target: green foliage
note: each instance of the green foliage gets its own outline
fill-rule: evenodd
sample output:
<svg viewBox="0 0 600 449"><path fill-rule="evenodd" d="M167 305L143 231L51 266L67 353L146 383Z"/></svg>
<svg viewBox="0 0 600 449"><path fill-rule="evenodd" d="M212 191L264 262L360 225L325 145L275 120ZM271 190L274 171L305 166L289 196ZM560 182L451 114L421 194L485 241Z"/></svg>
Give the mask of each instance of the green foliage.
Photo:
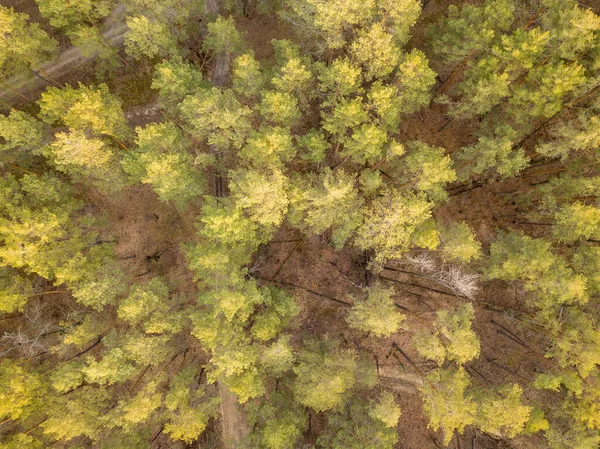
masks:
<svg viewBox="0 0 600 449"><path fill-rule="evenodd" d="M323 134L323 133L315 129L311 129L306 134L296 137L296 142L299 148L299 157L307 161L315 163L320 162L325 158L327 150L330 146Z"/></svg>
<svg viewBox="0 0 600 449"><path fill-rule="evenodd" d="M370 123L366 123L354 128L352 135L349 139L345 139L344 143L344 147L341 152L342 156L350 157L354 162L361 165L366 163L373 164L384 157L384 147L387 142L387 135L385 131L376 125Z"/></svg>
<svg viewBox="0 0 600 449"><path fill-rule="evenodd" d="M172 356L174 351L173 342L170 335L149 335L141 333L130 333L123 344L123 348L130 359L141 365L159 365L165 362L169 356Z"/></svg>
<svg viewBox="0 0 600 449"><path fill-rule="evenodd" d="M288 162L295 156L295 149L292 142L292 137L289 130L276 126L275 127L263 126L257 131L252 131L249 136L245 144L239 152L239 156L243 159L251 163L255 168L279 167Z"/></svg>
<svg viewBox="0 0 600 449"><path fill-rule="evenodd" d="M48 418L40 425L46 434L57 440L70 440L76 437L85 436L93 441L97 440L104 424L104 418L110 402L110 393L104 389L91 386L84 386L67 395L59 395L45 410L48 414Z"/></svg>
<svg viewBox="0 0 600 449"><path fill-rule="evenodd" d="M285 373L291 369L295 358L290 342L290 335L282 335L274 342L262 351L260 362L267 374L277 377L281 377Z"/></svg>
<svg viewBox="0 0 600 449"><path fill-rule="evenodd" d="M19 310L23 310L28 301L34 294L34 288L30 279L18 273L18 271L5 267L0 267L0 311L7 313L11 313Z"/></svg>
<svg viewBox="0 0 600 449"><path fill-rule="evenodd" d="M51 87L47 88L42 94L39 102L40 110L40 117L47 123L51 124L62 123L72 129L88 132L95 136L107 136L122 139L129 135L129 130L120 100L109 92L107 84L101 84L97 87L89 87L80 83L76 90L69 86L62 89Z"/></svg>
<svg viewBox="0 0 600 449"><path fill-rule="evenodd" d="M6 151L14 150L35 152L42 144L44 137L44 129L41 123L31 116L24 112L11 109L9 116L0 115L0 137L2 141L0 144L0 153Z"/></svg>
<svg viewBox="0 0 600 449"><path fill-rule="evenodd" d="M419 389L423 399L425 412L429 419L429 427L436 431L441 428L444 436L443 444L449 444L455 431L462 433L465 427L475 423L477 406L472 397L466 390L470 382L468 376L463 367L446 369L438 368L427 375L427 382Z"/></svg>
<svg viewBox="0 0 600 449"><path fill-rule="evenodd" d="M356 355L351 351L339 348L339 343L331 340L324 340L320 341L310 340L305 343L303 349L298 355L298 363L293 369L297 376L294 385L294 397L302 404L319 412L339 407L345 402L345 393L355 385L355 373L357 366Z"/></svg>
<svg viewBox="0 0 600 449"><path fill-rule="evenodd" d="M366 300L355 299L352 307L346 319L349 325L364 332L371 332L379 337L386 337L398 331L405 316L398 311L392 296L394 293L393 289L384 287L379 283L368 289L368 295Z"/></svg>
<svg viewBox="0 0 600 449"><path fill-rule="evenodd" d="M374 267L380 267L387 259L399 258L408 250L416 237L420 227L431 217L432 204L425 199L423 195L403 194L399 191L395 192L387 191L380 197L375 199L366 212L363 224L359 227L355 241L356 245L363 250L375 250L375 256L372 262Z"/></svg>
<svg viewBox="0 0 600 449"><path fill-rule="evenodd" d="M536 292L536 304L541 310L553 311L562 304L577 303L584 303L588 300L585 278L571 269L563 258L552 253L550 242L540 239L535 239L515 233L501 233L496 242L491 245L490 264L486 274L490 277L507 280L520 280L524 282L526 290ZM526 265L522 262L526 260Z"/></svg>
<svg viewBox="0 0 600 449"><path fill-rule="evenodd" d="M600 331L596 328L594 319L588 315L576 310L567 312L562 325L562 329L555 332L552 345L546 353L547 357L554 358L561 367L566 368L571 366L575 367L582 378L587 378L596 368L600 361L599 349L600 345Z"/></svg>
<svg viewBox="0 0 600 449"><path fill-rule="evenodd" d="M114 348L104 351L101 359L97 360L92 356L88 356L86 360L87 365L82 370L85 375L87 381L93 383L97 383L101 385L110 385L131 379L137 371L134 365L128 359L124 351L119 348Z"/></svg>
<svg viewBox="0 0 600 449"><path fill-rule="evenodd" d="M47 405L46 386L42 378L39 373L20 366L10 360L3 360L0 364L0 417L3 419L9 419L16 420L20 418L25 418L42 409Z"/></svg>
<svg viewBox="0 0 600 449"><path fill-rule="evenodd" d="M122 145L121 140L127 137L129 130L119 100L109 92L105 84L92 88L80 84L78 90L68 87L61 89L50 87L43 93L40 102L40 116L47 124L63 123L70 128L68 133L60 132L55 135L56 140L42 151L52 160L58 169L67 173L79 181L89 182L107 191L115 191L124 185L123 175L117 164L118 149L114 146L114 141Z"/></svg>
<svg viewBox="0 0 600 449"><path fill-rule="evenodd" d="M258 404L251 405L249 409L249 418L254 424L253 430L250 435L250 440L253 445L252 447L270 449L293 449L307 427L308 421L306 411L293 400L287 388L272 393Z"/></svg>
<svg viewBox="0 0 600 449"><path fill-rule="evenodd" d="M123 161L123 167L135 180L152 185L161 200L170 201L180 208L191 200L200 196L203 192L206 182L204 177L194 165L193 156L187 151L190 145L180 129L171 122L156 124L151 124L143 128L138 127L136 141L137 149L127 154Z"/></svg>
<svg viewBox="0 0 600 449"><path fill-rule="evenodd" d="M224 151L232 147L236 149L241 148L252 128L250 121L251 110L239 102L233 90L226 90L222 91L216 88L199 90L193 95L188 96L179 106L182 116L189 126L187 130L195 137L202 140L206 140L209 145L213 145L217 151Z"/></svg>
<svg viewBox="0 0 600 449"><path fill-rule="evenodd" d="M207 395L204 388L198 387L196 380L198 373L193 367L186 367L174 376L170 384L170 388L164 399L164 403L168 411L169 420L164 429L172 439L184 441L189 444L196 440L204 431L211 417L216 417L219 399Z"/></svg>
<svg viewBox="0 0 600 449"><path fill-rule="evenodd" d="M483 6L477 6L465 4L460 8L454 5L449 6L447 16L429 30L432 40L431 44L435 53L443 58L446 63L456 62L473 53L487 48L502 31L507 31L513 22L514 4L511 0L486 0Z"/></svg>
<svg viewBox="0 0 600 449"><path fill-rule="evenodd" d="M300 112L297 99L289 93L285 92L267 92L262 95L262 99L258 109L263 117L270 122L278 125L287 126L293 125L300 118Z"/></svg>
<svg viewBox="0 0 600 449"><path fill-rule="evenodd" d="M562 109L566 97L585 83L584 67L576 63L572 64L566 64L562 61L554 64L547 64L531 70L528 75L527 82L514 90L510 100L510 112L518 123L525 123L533 118L541 117L546 118L551 117L556 114Z"/></svg>
<svg viewBox="0 0 600 449"><path fill-rule="evenodd" d="M54 28L71 29L86 22L96 22L108 16L114 4L112 0L102 0L98 1L92 0L83 0L75 2L70 2L63 0L36 0L41 14L46 18Z"/></svg>
<svg viewBox="0 0 600 449"><path fill-rule="evenodd" d="M233 82L232 82L234 91L240 95L248 97L256 97L261 91L266 82L265 75L262 73L260 64L252 53L246 53L239 56L234 60L232 72Z"/></svg>
<svg viewBox="0 0 600 449"><path fill-rule="evenodd" d="M306 0L300 1L284 0L283 4L285 8L282 12L282 17L296 23L299 29L312 37L320 37L330 49L342 48L346 42L346 32L357 25L361 25L368 21L374 13L376 2L372 0L357 2L353 0L336 0L332 1L318 0Z"/></svg>
<svg viewBox="0 0 600 449"><path fill-rule="evenodd" d="M181 314L172 310L173 306L169 300L169 289L163 278L153 278L147 284L134 286L131 290L129 295L121 301L117 310L119 318L123 319L133 326L139 326L146 332L150 334L168 333L173 334L178 332L182 325L183 318Z"/></svg>
<svg viewBox="0 0 600 449"><path fill-rule="evenodd" d="M317 175L305 180L297 180L290 196L291 201L290 220L295 224L311 234L321 234L330 228L332 231L332 242L336 248L341 248L352 235L361 222L362 218L362 201L355 186L355 177L340 170L334 171L326 169L321 175Z"/></svg>
<svg viewBox="0 0 600 449"><path fill-rule="evenodd" d="M542 16L542 27L550 32L551 39L555 42L557 55L564 59L573 60L591 48L596 45L596 41L600 27L600 19L593 11L586 8L582 8L576 1L568 0L563 2L555 0L545 0L543 3L545 10Z"/></svg>
<svg viewBox="0 0 600 449"><path fill-rule="evenodd" d="M462 95L461 102L451 110L451 116L459 118L472 118L476 116L485 114L489 112L510 94L509 83L509 74L501 71L501 60L495 57L485 57L480 59L475 63L471 63L471 67L467 71L465 78L458 87Z"/></svg>
<svg viewBox="0 0 600 449"><path fill-rule="evenodd" d="M36 23L29 23L29 15L16 12L11 8L0 5L0 22L3 32L3 38L0 44L0 78L7 80L14 76L23 74L26 69L35 70L52 59L56 56L58 44Z"/></svg>
<svg viewBox="0 0 600 449"><path fill-rule="evenodd" d="M501 178L508 178L514 176L527 167L529 163L529 159L521 148L514 148L517 135L513 128L507 125L500 125L491 133L487 133L479 138L477 143L460 149L457 155L458 161L465 161L461 166L463 169L460 173L461 178L467 179L473 174L484 174L488 169L495 168Z"/></svg>
<svg viewBox="0 0 600 449"><path fill-rule="evenodd" d="M77 361L69 361L71 362L66 362L58 366L50 375L50 382L53 388L60 393L66 393L73 390L82 385L84 381L84 375L82 371L83 365Z"/></svg>
<svg viewBox="0 0 600 449"><path fill-rule="evenodd" d="M400 415L400 410L394 403L393 396L389 393L382 396L381 402L377 403L360 399L353 399L343 412L336 412L328 414L327 426L323 434L317 440L318 447L336 449L391 449L399 439L396 429L398 419Z"/></svg>
<svg viewBox="0 0 600 449"><path fill-rule="evenodd" d="M254 320L251 331L252 336L257 340L266 342L277 337L281 331L289 325L292 319L298 315L300 311L299 306L294 298L283 290L273 287L261 289L262 301L261 305L262 311L257 314Z"/></svg>
<svg viewBox="0 0 600 449"><path fill-rule="evenodd" d="M356 64L352 61L346 58L338 58L328 65L318 65L318 75L319 87L331 100L326 100L324 105L333 105L339 96L344 97L361 93L362 74L361 67Z"/></svg>
<svg viewBox="0 0 600 449"><path fill-rule="evenodd" d="M406 53L400 57L396 83L399 96L398 100L400 109L403 113L410 113L415 112L429 103L431 96L431 89L436 81L436 73L429 67L427 58L423 52L414 48L410 53Z"/></svg>
<svg viewBox="0 0 600 449"><path fill-rule="evenodd" d="M480 349L480 343L475 332L471 329L471 325L474 315L474 310L472 304L468 303L458 307L452 311L442 310L437 312L437 317L434 326L436 330L434 334L426 334L415 339L414 343L417 350L423 357L433 360L440 366L447 360L453 361L460 365L474 359L479 355Z"/></svg>
<svg viewBox="0 0 600 449"><path fill-rule="evenodd" d="M418 141L413 141L408 144L408 152L402 163L407 181L414 183L415 187L419 190L427 193L432 200L437 201L447 198L447 194L444 188L445 184L452 182L456 180L456 174L452 167L452 163L450 158L442 147L433 147Z"/></svg>
<svg viewBox="0 0 600 449"><path fill-rule="evenodd" d="M129 400L122 400L117 406L117 412L119 415L119 425L126 429L131 428L141 423L148 421L153 412L162 405L162 394L157 391L157 386L156 382L152 381L147 384L134 396Z"/></svg>
<svg viewBox="0 0 600 449"><path fill-rule="evenodd" d="M205 51L211 51L218 54L232 54L241 53L244 46L242 37L236 28L232 17L225 19L223 17L219 16L215 21L208 24L208 33L203 42L202 46Z"/></svg>
<svg viewBox="0 0 600 449"><path fill-rule="evenodd" d="M166 57L176 55L178 52L176 38L171 34L167 24L149 19L145 16L129 16L126 21L129 31L126 35L125 40L126 53L135 59L150 58L157 56Z"/></svg>
<svg viewBox="0 0 600 449"><path fill-rule="evenodd" d="M288 199L286 191L289 181L278 168L264 171L250 170L237 170L230 173L230 188L236 205L244 210L252 221L261 226L270 227L278 226L282 222L288 207Z"/></svg>
<svg viewBox="0 0 600 449"><path fill-rule="evenodd" d="M375 23L370 29L359 32L356 38L350 48L352 59L363 66L364 70L363 75L367 82L375 78L382 78L390 74L395 68L398 63L399 57L399 50L394 44L394 38L392 34L389 34L382 23Z"/></svg>
<svg viewBox="0 0 600 449"><path fill-rule="evenodd" d="M361 98L356 98L351 100L343 99L339 100L335 105L331 113L322 112L323 128L330 133L340 138L344 137L349 129L353 129L368 121L368 115L365 109Z"/></svg>
<svg viewBox="0 0 600 449"><path fill-rule="evenodd" d="M394 428L398 425L398 421L401 415L401 409L396 403L393 394L387 391L382 393L378 403L376 403L370 413L371 417L380 421L387 427Z"/></svg>
<svg viewBox="0 0 600 449"><path fill-rule="evenodd" d="M575 120L558 123L549 130L553 138L549 141L543 142L536 147L536 152L548 157L560 157L564 160L571 155L577 152L584 153L593 152L600 144L600 116L584 111L579 113Z"/></svg>
<svg viewBox="0 0 600 449"><path fill-rule="evenodd" d="M439 230L441 241L443 242L442 255L443 260L462 263L468 263L481 257L481 243L476 240L475 236L470 228L465 222L461 223L452 223L447 226L440 226Z"/></svg>
<svg viewBox="0 0 600 449"><path fill-rule="evenodd" d="M201 72L192 65L182 60L178 55L168 60L165 60L155 66L155 73L151 87L159 91L159 103L168 110L174 110L185 97L195 92L201 88L205 88L206 84L203 80Z"/></svg>
<svg viewBox="0 0 600 449"><path fill-rule="evenodd" d="M555 215L554 234L558 241L570 243L581 239L600 238L600 211L597 207L576 202L562 206Z"/></svg>
<svg viewBox="0 0 600 449"><path fill-rule="evenodd" d="M521 401L521 397L523 392L522 388L516 384L500 386L496 392L490 394L486 391L481 393L482 398L476 398L478 404L478 408L475 425L480 428L483 432L501 437L513 438L524 432L525 426L529 419L532 411L532 407L523 405Z"/></svg>

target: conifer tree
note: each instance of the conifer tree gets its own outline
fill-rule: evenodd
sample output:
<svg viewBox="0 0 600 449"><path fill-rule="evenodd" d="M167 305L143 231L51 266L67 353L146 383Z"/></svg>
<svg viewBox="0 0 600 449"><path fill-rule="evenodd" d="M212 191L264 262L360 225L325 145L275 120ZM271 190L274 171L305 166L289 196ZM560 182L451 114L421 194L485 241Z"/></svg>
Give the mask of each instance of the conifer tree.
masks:
<svg viewBox="0 0 600 449"><path fill-rule="evenodd" d="M250 436L250 440L254 447L269 449L292 449L301 437L308 424L307 414L303 407L295 402L288 386L284 385L272 392L259 403L249 405L249 418L255 424Z"/></svg>
<svg viewBox="0 0 600 449"><path fill-rule="evenodd" d="M435 334L422 335L414 341L415 347L420 354L426 358L434 360L438 365L442 366L446 360L453 361L460 365L472 360L478 356L480 351L480 343L476 335L471 328L471 323L474 316L474 310L472 304L468 303L458 307L452 311L442 310L437 312L437 316L434 326L436 330Z"/></svg>
<svg viewBox="0 0 600 449"><path fill-rule="evenodd" d="M464 367L447 369L439 368L427 375L427 382L419 389L423 399L425 411L430 420L429 425L434 431L441 429L443 433L443 441L445 445L449 444L455 431L462 433L467 426L471 425L475 422L477 406L471 394L466 390L470 382Z"/></svg>
<svg viewBox="0 0 600 449"><path fill-rule="evenodd" d="M15 12L14 9L0 5L0 22L2 26L4 35L0 47L0 79L7 81L14 76L22 75L24 70L37 70L44 64L51 61L56 55L58 44L36 23L30 23L28 14Z"/></svg>
<svg viewBox="0 0 600 449"><path fill-rule="evenodd" d="M386 289L379 283L368 289L368 295L366 300L355 299L352 307L346 319L350 326L365 332L371 332L377 336L388 336L396 332L405 318L396 308L392 297L393 293L393 289Z"/></svg>
<svg viewBox="0 0 600 449"><path fill-rule="evenodd" d="M379 403L362 399L353 399L343 412L335 412L328 414L327 428L317 441L318 447L337 449L347 448L352 449L366 448L370 449L383 448L391 449L399 439L396 428L400 413L400 409L394 402L393 394L385 393L381 398Z"/></svg>
<svg viewBox="0 0 600 449"><path fill-rule="evenodd" d="M378 198L368 207L363 224L359 227L355 241L356 246L364 250L374 250L376 254L373 262L374 266L381 266L386 260L401 257L409 248L414 241L421 226L430 218L432 205L421 195L410 194L404 195L400 192L387 191L383 196ZM437 246L438 242L436 237L434 246Z"/></svg>
<svg viewBox="0 0 600 449"><path fill-rule="evenodd" d="M352 351L340 349L337 341L318 341L312 340L305 343L303 350L298 354L298 363L293 369L296 377L294 384L294 396L298 402L319 412L335 408L342 405L345 401L345 394L356 384L355 373L357 366L356 357Z"/></svg>
<svg viewBox="0 0 600 449"><path fill-rule="evenodd" d="M333 171L326 169L322 175L316 175L306 183L297 180L290 196L290 222L300 225L304 229L312 234L321 234L328 229L332 229L332 242L336 248L341 248L352 235L362 220L362 201L355 186L355 178L342 171Z"/></svg>

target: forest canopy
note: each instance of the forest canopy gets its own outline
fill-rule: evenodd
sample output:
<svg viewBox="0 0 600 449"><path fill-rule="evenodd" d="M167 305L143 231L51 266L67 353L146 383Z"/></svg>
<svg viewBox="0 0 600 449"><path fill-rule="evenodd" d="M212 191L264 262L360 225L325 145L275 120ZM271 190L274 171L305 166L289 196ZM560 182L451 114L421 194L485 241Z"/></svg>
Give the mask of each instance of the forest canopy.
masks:
<svg viewBox="0 0 600 449"><path fill-rule="evenodd" d="M88 448L409 449L439 448L590 449L600 446L600 30L600 5L569 0L164 0L32 0L8 2L0 7L0 442L0 449Z"/></svg>

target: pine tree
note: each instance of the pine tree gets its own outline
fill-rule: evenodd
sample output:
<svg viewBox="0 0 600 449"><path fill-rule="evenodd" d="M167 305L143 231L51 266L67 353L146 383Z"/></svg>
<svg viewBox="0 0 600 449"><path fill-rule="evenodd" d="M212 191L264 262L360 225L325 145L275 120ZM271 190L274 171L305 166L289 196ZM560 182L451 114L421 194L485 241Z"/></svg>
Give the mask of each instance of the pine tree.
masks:
<svg viewBox="0 0 600 449"><path fill-rule="evenodd" d="M319 447L335 449L347 448L352 449L375 449L384 448L391 449L399 439L396 428L400 413L400 409L394 402L393 396L389 393L383 393L379 403L362 399L353 399L343 412L335 412L328 414L327 426L324 432L317 441Z"/></svg>
<svg viewBox="0 0 600 449"><path fill-rule="evenodd" d="M29 18L27 14L15 12L14 9L0 5L0 20L3 30L3 38L0 44L0 79L6 81L15 76L23 74L24 70L36 70L46 63L51 61L57 54L58 43L53 39L36 23L29 23Z"/></svg>
<svg viewBox="0 0 600 449"><path fill-rule="evenodd" d="M168 123L152 124L136 129L137 135L136 139L137 149L124 156L123 167L136 181L151 184L161 200L174 202L180 209L189 201L200 196L203 192L206 184L204 177L194 165L193 156L187 151L191 144L178 127L168 121Z"/></svg>
<svg viewBox="0 0 600 449"><path fill-rule="evenodd" d="M150 58L158 56L166 57L178 54L177 42L166 24L148 19L146 16L129 16L126 21L129 31L126 36L125 41L125 47L127 54L135 59Z"/></svg>
<svg viewBox="0 0 600 449"><path fill-rule="evenodd" d="M0 311L7 313L11 313L23 309L30 297L34 296L34 287L31 279L20 274L19 272L8 267L0 267Z"/></svg>
<svg viewBox="0 0 600 449"><path fill-rule="evenodd" d="M315 175L305 183L300 180L296 182L290 197L291 201L290 220L311 234L320 234L331 228L332 232L332 242L337 249L343 247L346 241L350 239L356 229L360 225L362 218L362 201L355 186L355 178L340 170L334 171L327 169L320 175Z"/></svg>
<svg viewBox="0 0 600 449"><path fill-rule="evenodd" d="M600 238L600 209L594 206L589 205L585 205L579 202L574 203L562 206L555 215L554 234L557 240L564 242L574 242L581 239Z"/></svg>
<svg viewBox="0 0 600 449"><path fill-rule="evenodd" d="M354 0L337 0L329 2L322 0L304 0L299 2L287 0L283 2L285 9L280 13L283 18L295 23L299 30L304 32L312 38L323 40L325 45L332 49L342 48L346 44L345 32L357 25L363 25L371 19L375 11L376 2L372 0L361 2Z"/></svg>
<svg viewBox="0 0 600 449"><path fill-rule="evenodd" d="M266 76L261 70L260 62L257 61L253 53L246 53L237 57L233 62L232 75L233 81L232 79L233 88L236 93L250 98L255 97L261 92L266 82Z"/></svg>
<svg viewBox="0 0 600 449"><path fill-rule="evenodd" d="M231 173L230 178L230 189L237 206L245 210L251 220L262 226L270 227L277 226L281 223L288 208L288 201L286 190L289 181L278 168L260 172L256 170L238 170Z"/></svg>
<svg viewBox="0 0 600 449"><path fill-rule="evenodd" d="M205 430L210 419L216 416L218 399L209 395L205 387L199 387L196 380L199 374L196 368L186 367L176 374L172 379L164 401L169 421L165 426L165 432L169 434L172 439L179 440L190 443L198 438Z"/></svg>
<svg viewBox="0 0 600 449"><path fill-rule="evenodd" d="M426 358L434 360L438 365L442 366L446 360L453 361L460 365L472 360L478 356L480 351L480 343L478 338L471 328L471 323L474 316L474 310L472 304L468 303L458 307L452 311L442 310L437 312L437 316L434 326L436 332L433 334L426 334L419 337L414 341L415 347L420 354Z"/></svg>
<svg viewBox="0 0 600 449"><path fill-rule="evenodd" d="M441 57L447 63L456 62L476 52L486 49L503 31L507 31L513 22L514 6L512 0L486 0L482 7L466 4L460 8L452 4L448 9L447 17L430 29L431 43L434 52Z"/></svg>
<svg viewBox="0 0 600 449"><path fill-rule="evenodd" d="M280 167L291 160L296 153L289 130L278 126L271 127L267 126L263 126L257 131L252 131L248 137L245 144L238 153L241 158L249 162L257 168Z"/></svg>
<svg viewBox="0 0 600 449"><path fill-rule="evenodd" d="M363 250L374 250L376 254L372 262L374 267L380 267L386 260L401 257L409 248L416 237L420 227L430 218L432 205L422 195L408 194L404 195L400 192L394 192L388 191L382 196L378 198L368 207L363 224L359 227L355 241L356 245Z"/></svg>
<svg viewBox="0 0 600 449"><path fill-rule="evenodd" d="M111 395L106 389L90 386L84 386L67 395L62 395L53 400L47 409L48 417L41 425L45 434L56 440L63 440L67 441L80 436L85 436L93 441L97 440L102 430L105 415L109 407Z"/></svg>
<svg viewBox="0 0 600 449"><path fill-rule="evenodd" d="M280 377L291 369L295 360L295 357L290 342L291 335L282 335L274 342L270 346L265 347L261 355L260 363L267 374L276 377Z"/></svg>
<svg viewBox="0 0 600 449"><path fill-rule="evenodd" d="M357 365L356 357L352 351L340 349L339 343L331 340L317 341L312 340L306 342L303 349L298 355L298 363L293 369L297 377L294 384L294 396L298 402L319 412L335 408L342 405L345 401L345 393L355 385L355 373Z"/></svg>
<svg viewBox="0 0 600 449"><path fill-rule="evenodd" d="M45 131L43 125L33 117L24 112L11 109L8 116L0 115L0 137L4 140L0 145L0 153L17 150L15 157L23 157L18 153L25 152L29 152L34 153L38 152L45 138ZM8 158L4 153L3 159Z"/></svg>
<svg viewBox="0 0 600 449"><path fill-rule="evenodd" d="M436 73L429 66L428 60L423 52L414 49L409 53L405 53L400 57L397 75L397 80L395 84L398 88L399 104L402 113L413 113L429 103L431 96L431 89L435 83Z"/></svg>
<svg viewBox="0 0 600 449"><path fill-rule="evenodd" d="M225 19L223 17L219 16L215 21L208 24L208 34L204 40L202 46L205 51L211 51L218 54L240 54L244 46L242 37L236 28L232 17Z"/></svg>
<svg viewBox="0 0 600 449"><path fill-rule="evenodd" d="M401 162L401 172L404 176L401 181L412 183L418 190L426 193L432 201L439 201L447 198L447 193L444 188L445 184L452 182L456 180L456 174L452 166L451 158L445 154L445 149L438 147L433 147L418 141L414 141L407 144L407 153Z"/></svg>
<svg viewBox="0 0 600 449"><path fill-rule="evenodd" d="M10 360L3 360L0 364L0 407L0 416L3 420L7 418L14 420L25 418L39 411L42 411L47 405L48 400L47 391L48 387L39 373L22 367Z"/></svg>
<svg viewBox="0 0 600 449"><path fill-rule="evenodd" d="M175 111L182 100L187 96L196 92L196 90L207 87L207 83L203 81L201 72L192 65L184 61L178 56L174 56L173 58L166 60L155 66L155 72L151 87L159 91L159 102L163 107L169 111Z"/></svg>
<svg viewBox="0 0 600 449"><path fill-rule="evenodd" d="M424 404L425 412L430 421L428 426L435 431L441 429L444 435L443 444L449 444L455 431L462 433L467 426L474 424L476 417L477 406L471 394L466 391L470 382L465 369L461 367L457 369L453 368L446 369L438 368L427 375L427 382L419 388Z"/></svg>
<svg viewBox="0 0 600 449"><path fill-rule="evenodd" d="M187 124L186 130L195 138L205 140L218 151L225 151L231 148L238 149L242 147L252 128L250 121L251 111L248 107L241 104L232 90L226 90L222 91L216 88L199 90L193 95L188 96L179 106L182 116Z"/></svg>
<svg viewBox="0 0 600 449"><path fill-rule="evenodd" d="M526 425L532 412L532 407L521 404L521 398L523 391L521 387L516 384L500 386L494 393L481 392L479 397L475 394L475 399L478 404L478 408L475 425L484 432L501 437L513 438L520 434L524 433Z"/></svg>
<svg viewBox="0 0 600 449"><path fill-rule="evenodd" d="M249 420L254 423L253 429L250 435L250 440L254 447L269 449L293 449L308 425L307 412L294 400L288 385L283 385L256 404L249 405Z"/></svg>
<svg viewBox="0 0 600 449"><path fill-rule="evenodd" d="M467 224L463 223L453 223L446 226L439 226L440 239L443 243L442 252L442 259L449 261L453 261L461 263L468 263L481 257L481 243L477 241L474 234Z"/></svg>
<svg viewBox="0 0 600 449"><path fill-rule="evenodd" d="M398 331L405 316L397 310L392 296L394 292L391 288L386 289L379 283L368 289L368 295L366 300L354 299L354 303L346 319L349 325L364 332L371 332L377 336L382 337L386 337Z"/></svg>
<svg viewBox="0 0 600 449"><path fill-rule="evenodd" d="M398 47L395 47L393 34L387 32L382 23L376 23L367 30L360 31L350 47L351 57L355 61L364 67L363 75L366 81L370 81L376 78L383 78L390 74L395 68L398 63L399 55Z"/></svg>

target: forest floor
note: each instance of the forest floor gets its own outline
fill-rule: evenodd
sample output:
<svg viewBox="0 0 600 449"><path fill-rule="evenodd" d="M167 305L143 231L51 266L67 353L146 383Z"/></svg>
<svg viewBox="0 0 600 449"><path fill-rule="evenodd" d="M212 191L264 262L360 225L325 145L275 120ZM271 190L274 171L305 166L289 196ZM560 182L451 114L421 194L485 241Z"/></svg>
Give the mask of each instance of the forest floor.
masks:
<svg viewBox="0 0 600 449"><path fill-rule="evenodd" d="M363 255L351 249L335 252L327 242L327 236L303 237L295 230L282 228L271 243L262 247L255 257L253 276L263 285L276 284L295 294L302 307L294 336L323 336L340 337L349 344L369 351L378 369L381 383L395 390L402 410L399 426L399 449L438 449L442 447L440 434L428 430L418 392L421 375L434 367L421 361L409 344L411 333L433 321L436 310L458 305L463 301L446 288L401 266L393 266L410 273L386 270L373 277L367 272ZM104 232L117 240L116 253L136 281L143 282L153 276L165 276L176 295L193 300L196 294L194 282L181 251L181 245L193 241L195 233L194 220L200 209L200 202L191 205L182 216L174 207L159 201L150 186L133 186L110 198L95 192L89 193L89 206L108 213L108 224ZM524 305L525 292L507 283L481 279L473 301L476 312L473 326L481 340L482 352L478 359L465 365L474 380L483 388L500 383L527 383L538 368L552 363L543 357L545 341L543 335L522 323L530 312ZM483 244L484 253L495 236L497 229L520 228L535 233L532 225L515 223L513 218L519 209L509 193L546 179L544 174L534 175L550 168L529 168L522 177L505 183L463 186L451 189L449 202L437 212L437 217L467 222ZM386 339L365 336L350 330L345 323L345 316L354 296L361 296L363 287L379 278L397 287L396 303L406 316L406 330ZM400 140L419 139L427 143L444 147L450 153L472 142L476 124L463 121L446 122L445 106L433 103L430 108L415 114L403 123ZM257 16L236 20L259 60L266 61L272 57L271 39L289 37L289 29L272 17ZM138 74L132 74L125 69L120 89L126 90L128 81L145 92L142 96L127 103L126 113L133 127L162 119L153 94L148 92L150 70L143 67ZM62 82L86 81L94 77L90 61L81 59L76 50L67 48L62 38L63 53L60 60L45 70ZM470 430L453 440L450 447L461 449L537 448L542 446L534 439L523 439L507 443ZM221 413L227 416L226 439L238 439L245 430L236 403L224 401ZM427 22L447 7L448 2L430 0L421 20ZM32 0L16 0L10 3L43 23ZM319 430L324 424L321 416L312 415L312 432ZM174 447L166 436L156 438L157 447ZM40 92L40 84L24 85L32 96ZM121 39L124 30L116 25L111 30L116 38ZM411 362L396 350L397 345L411 358ZM199 348L195 356L200 361L205 356ZM305 443L314 443L314 435L310 434ZM198 344L190 337L190 344L197 348Z"/></svg>

